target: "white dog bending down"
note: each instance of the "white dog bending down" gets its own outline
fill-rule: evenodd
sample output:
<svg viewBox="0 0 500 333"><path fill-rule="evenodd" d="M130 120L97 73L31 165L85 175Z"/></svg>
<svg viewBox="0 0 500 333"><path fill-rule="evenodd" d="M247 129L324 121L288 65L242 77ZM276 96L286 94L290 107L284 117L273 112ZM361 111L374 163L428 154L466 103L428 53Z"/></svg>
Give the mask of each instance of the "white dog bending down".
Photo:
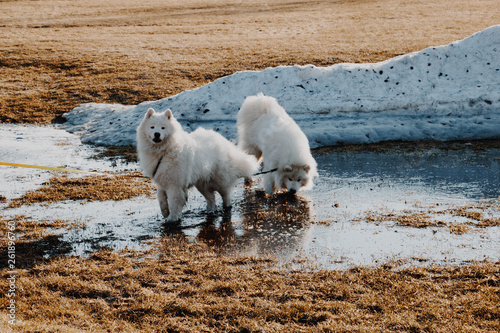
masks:
<svg viewBox="0 0 500 333"><path fill-rule="evenodd" d="M225 207L231 207L231 191L238 178L249 177L258 170L258 164L256 158L241 151L233 144L216 132L199 128L191 133L185 132L169 110L162 113L156 113L151 107L145 115L137 130L137 148L140 165L145 175L153 179L158 188L157 195L162 214L169 221L176 221L180 219L182 210L187 200L189 188L194 186L200 191L207 201L207 210L212 211L216 209L215 191L221 195Z"/></svg>
<svg viewBox="0 0 500 333"><path fill-rule="evenodd" d="M277 169L276 172L264 174L264 185L266 193L271 194L280 189L285 189L294 194L301 188L310 189L313 185L313 178L317 176L317 164L311 154L307 137L295 122L278 103L275 98L260 94L252 96L246 98L238 113L237 120L239 147L246 152L255 156L259 159L263 157L263 170Z"/></svg>

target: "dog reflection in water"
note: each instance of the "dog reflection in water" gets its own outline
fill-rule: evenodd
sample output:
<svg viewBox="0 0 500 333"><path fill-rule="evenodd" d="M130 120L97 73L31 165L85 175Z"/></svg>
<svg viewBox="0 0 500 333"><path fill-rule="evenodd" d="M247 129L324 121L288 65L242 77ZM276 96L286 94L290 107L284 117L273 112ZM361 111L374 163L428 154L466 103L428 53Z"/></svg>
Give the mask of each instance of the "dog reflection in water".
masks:
<svg viewBox="0 0 500 333"><path fill-rule="evenodd" d="M310 224L311 214L311 206L309 200L301 194L280 193L269 196L264 191L247 188L244 192L242 200L231 210L224 210L222 216L217 214L208 214L200 225L197 237L198 240L218 250L225 252L232 252L272 254L278 252L284 254L294 250L307 231ZM183 229L180 225L175 228L170 224L166 224L168 230L164 233L170 235L177 233L184 235ZM233 222L231 212L235 213L236 209L241 217L241 224L239 227L237 222ZM239 228L238 232L235 227Z"/></svg>
<svg viewBox="0 0 500 333"><path fill-rule="evenodd" d="M210 246L217 248L222 248L226 246L233 245L237 242L236 232L235 231L231 219L231 210L226 209L228 210L224 210L220 224L218 222L219 218L212 214L207 215L206 220L204 224L198 233L197 239L205 243Z"/></svg>
<svg viewBox="0 0 500 333"><path fill-rule="evenodd" d="M252 252L264 253L287 252L295 248L294 244L300 241L306 232L310 223L311 214L310 201L300 194L281 193L270 196L266 196L264 191L259 190L247 189L239 206L241 218L241 232L235 232L234 225L231 220L230 212L225 213L221 221L216 217L207 217L206 223L198 234L198 239L208 244L221 249L233 251Z"/></svg>
<svg viewBox="0 0 500 333"><path fill-rule="evenodd" d="M266 226L275 225L279 228L285 229L288 228L302 228L310 222L311 211L309 201L303 196L299 194L281 193L275 194L271 196L266 196L264 191L255 190L246 190L241 204L242 208L243 222L245 228L259 227L266 228Z"/></svg>

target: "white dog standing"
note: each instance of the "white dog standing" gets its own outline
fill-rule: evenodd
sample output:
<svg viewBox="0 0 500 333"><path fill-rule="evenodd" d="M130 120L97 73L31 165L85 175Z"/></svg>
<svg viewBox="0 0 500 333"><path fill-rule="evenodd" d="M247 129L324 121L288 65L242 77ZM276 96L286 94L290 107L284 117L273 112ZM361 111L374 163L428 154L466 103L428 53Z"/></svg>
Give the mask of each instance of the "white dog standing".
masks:
<svg viewBox="0 0 500 333"><path fill-rule="evenodd" d="M317 164L311 154L308 140L306 136L295 122L278 103L276 99L260 93L256 96L250 96L245 99L238 113L237 120L239 147L246 152L255 156L259 159L263 157L263 170L277 170L264 175L264 187L267 194L271 194L280 189L285 189L293 194L302 188L309 189L313 187L313 178L317 176Z"/></svg>
<svg viewBox="0 0 500 333"><path fill-rule="evenodd" d="M207 210L213 212L216 208L215 191L221 195L224 207L231 207L231 191L238 178L249 177L258 170L257 160L252 156L244 153L221 135L213 131L200 128L191 133L185 132L170 110L157 114L151 107L145 115L137 130L137 146L139 162L144 174L152 179L157 185L157 195L162 214L169 221L176 221L180 219L182 211L188 197L188 189L194 186L200 191L207 201Z"/></svg>

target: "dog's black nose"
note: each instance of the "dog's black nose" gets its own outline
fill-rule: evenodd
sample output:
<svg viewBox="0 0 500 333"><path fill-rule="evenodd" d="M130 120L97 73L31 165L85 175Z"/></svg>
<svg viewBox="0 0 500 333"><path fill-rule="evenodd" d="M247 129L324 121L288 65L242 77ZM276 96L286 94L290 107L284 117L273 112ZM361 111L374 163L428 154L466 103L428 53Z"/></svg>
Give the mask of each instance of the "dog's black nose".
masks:
<svg viewBox="0 0 500 333"><path fill-rule="evenodd" d="M153 142L158 143L162 141L160 137L161 134L157 132L155 132L154 135Z"/></svg>
<svg viewBox="0 0 500 333"><path fill-rule="evenodd" d="M290 189L289 192L291 194L295 194L297 191L294 189Z"/></svg>

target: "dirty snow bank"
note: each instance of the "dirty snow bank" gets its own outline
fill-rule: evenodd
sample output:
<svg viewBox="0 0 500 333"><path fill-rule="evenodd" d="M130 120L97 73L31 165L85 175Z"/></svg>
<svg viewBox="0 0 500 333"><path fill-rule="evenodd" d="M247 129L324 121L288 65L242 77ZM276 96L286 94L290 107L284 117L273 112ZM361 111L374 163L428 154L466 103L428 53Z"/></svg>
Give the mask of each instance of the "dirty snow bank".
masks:
<svg viewBox="0 0 500 333"><path fill-rule="evenodd" d="M159 111L170 108L186 130L193 129L199 126L215 129L231 139L236 138L235 120L237 112L245 97L259 93L275 97L304 130L313 147L333 145L340 143L368 143L389 140L414 140L425 139L448 140L500 137L500 24L445 46L433 47L378 63L368 64L337 64L329 67L301 66L282 66L261 71L243 71L224 77L199 88L157 101L145 102L135 106L129 106L91 103L80 105L63 116L68 120L63 126L67 131L80 134L83 142L111 145L135 144L135 130L147 109L151 107Z"/></svg>

